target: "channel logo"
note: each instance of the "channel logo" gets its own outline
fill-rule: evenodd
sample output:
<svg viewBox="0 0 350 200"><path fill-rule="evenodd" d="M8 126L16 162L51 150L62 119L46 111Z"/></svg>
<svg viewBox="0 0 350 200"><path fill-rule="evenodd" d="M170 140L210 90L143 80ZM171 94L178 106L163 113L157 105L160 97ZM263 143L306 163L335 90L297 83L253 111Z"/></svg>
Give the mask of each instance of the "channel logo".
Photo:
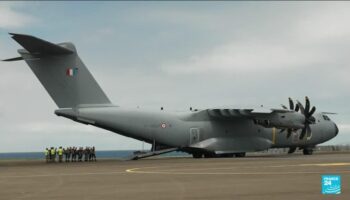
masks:
<svg viewBox="0 0 350 200"><path fill-rule="evenodd" d="M341 176L339 175L322 175L322 194L341 194Z"/></svg>

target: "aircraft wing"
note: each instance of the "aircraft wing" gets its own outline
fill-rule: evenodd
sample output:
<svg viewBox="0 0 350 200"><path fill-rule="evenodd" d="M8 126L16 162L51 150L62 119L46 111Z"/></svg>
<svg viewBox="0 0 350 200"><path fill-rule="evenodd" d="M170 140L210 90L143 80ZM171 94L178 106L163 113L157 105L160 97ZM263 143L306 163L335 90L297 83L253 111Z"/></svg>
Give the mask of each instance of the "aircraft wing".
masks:
<svg viewBox="0 0 350 200"><path fill-rule="evenodd" d="M305 117L301 114L292 110L284 109L266 109L261 108L257 109L207 109L208 114L212 119L225 120L234 120L240 118L251 119L254 123L268 128L273 127L284 129L285 128L291 128L296 129L303 128L304 126Z"/></svg>

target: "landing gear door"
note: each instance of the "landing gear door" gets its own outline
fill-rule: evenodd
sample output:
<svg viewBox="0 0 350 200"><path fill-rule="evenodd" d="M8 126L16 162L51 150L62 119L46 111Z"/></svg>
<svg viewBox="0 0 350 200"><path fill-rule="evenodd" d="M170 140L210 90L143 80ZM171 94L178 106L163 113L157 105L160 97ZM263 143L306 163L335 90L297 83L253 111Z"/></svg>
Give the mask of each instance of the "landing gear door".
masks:
<svg viewBox="0 0 350 200"><path fill-rule="evenodd" d="M194 144L200 141L200 132L198 128L190 128L190 145L193 144Z"/></svg>

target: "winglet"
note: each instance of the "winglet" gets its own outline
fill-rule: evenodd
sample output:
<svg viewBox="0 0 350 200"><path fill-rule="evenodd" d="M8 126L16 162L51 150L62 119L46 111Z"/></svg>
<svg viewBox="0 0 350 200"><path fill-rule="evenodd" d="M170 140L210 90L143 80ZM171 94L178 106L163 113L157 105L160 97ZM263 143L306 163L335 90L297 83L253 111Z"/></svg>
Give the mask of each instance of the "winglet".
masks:
<svg viewBox="0 0 350 200"><path fill-rule="evenodd" d="M30 53L32 54L39 55L59 55L70 54L75 53L71 50L63 47L59 45L55 44L49 42L35 37L30 35L21 34L13 33L9 33L15 41L16 41L26 50Z"/></svg>

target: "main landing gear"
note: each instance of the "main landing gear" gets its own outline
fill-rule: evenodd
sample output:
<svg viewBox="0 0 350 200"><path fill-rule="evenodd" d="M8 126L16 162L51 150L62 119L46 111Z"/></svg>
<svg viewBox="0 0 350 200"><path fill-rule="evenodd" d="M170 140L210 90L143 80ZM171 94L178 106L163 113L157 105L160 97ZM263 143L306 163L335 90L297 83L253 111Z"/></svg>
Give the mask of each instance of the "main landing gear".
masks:
<svg viewBox="0 0 350 200"><path fill-rule="evenodd" d="M245 157L246 155L246 153L245 152L235 153L221 154L217 154L210 152L203 153L201 152L196 152L192 153L193 158L203 158L201 157L208 158L220 158L237 157Z"/></svg>
<svg viewBox="0 0 350 200"><path fill-rule="evenodd" d="M314 150L314 148L312 147L299 147L300 150L303 150L303 154L306 155L312 155ZM290 147L288 153L289 154L291 154L295 152L297 148L298 147Z"/></svg>
<svg viewBox="0 0 350 200"><path fill-rule="evenodd" d="M313 148L304 148L303 150L303 154L306 155L312 155L313 153Z"/></svg>
<svg viewBox="0 0 350 200"><path fill-rule="evenodd" d="M235 157L245 157L246 155L246 153L244 152L240 152L242 153L235 153Z"/></svg>
<svg viewBox="0 0 350 200"><path fill-rule="evenodd" d="M203 156L203 154L199 152L194 152L196 153L192 153L193 158L202 158Z"/></svg>

